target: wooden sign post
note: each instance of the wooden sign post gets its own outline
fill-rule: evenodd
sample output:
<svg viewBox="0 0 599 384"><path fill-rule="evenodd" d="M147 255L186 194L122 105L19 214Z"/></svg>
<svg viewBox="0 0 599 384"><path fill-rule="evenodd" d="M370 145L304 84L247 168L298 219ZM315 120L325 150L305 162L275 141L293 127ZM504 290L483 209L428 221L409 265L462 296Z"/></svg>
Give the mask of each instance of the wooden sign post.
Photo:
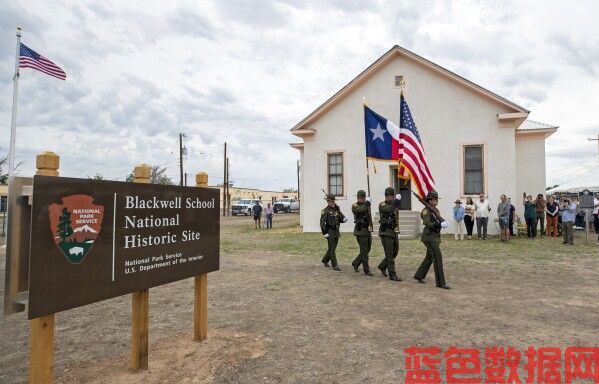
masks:
<svg viewBox="0 0 599 384"><path fill-rule="evenodd" d="M134 183L58 177L59 157L50 151L37 156L37 172L29 196L33 196L30 215L37 220L32 220L27 237L33 239L28 250L28 314L30 331L29 340L29 383L48 384L53 383L55 313L127 294L132 294L131 315L131 349L130 368L135 371L148 369L149 309L149 288L194 277L194 341L204 341L207 337L207 273L219 270L219 247L220 235L218 190L208 188L208 174L201 172L196 175L196 188L150 184L151 168L145 163L134 168ZM91 251L97 257L86 257Z"/></svg>
<svg viewBox="0 0 599 384"><path fill-rule="evenodd" d="M29 339L29 384L51 384L53 380L54 346L54 314L49 314L29 320L29 326L30 330ZM37 175L50 176L58 176L59 162L59 156L52 152L44 152L36 156Z"/></svg>
<svg viewBox="0 0 599 384"><path fill-rule="evenodd" d="M207 273L195 276L194 281L194 341L204 341L207 337L207 302L208 298L207 291ZM204 188L208 188L208 174L203 172L196 173L196 187Z"/></svg>
<svg viewBox="0 0 599 384"><path fill-rule="evenodd" d="M132 325L131 330L132 334L131 345L131 369L136 370L148 370L148 351L149 307L149 289L144 289L132 293L132 314L131 319ZM142 164L135 167L134 172L134 183L150 183L151 169L147 164Z"/></svg>

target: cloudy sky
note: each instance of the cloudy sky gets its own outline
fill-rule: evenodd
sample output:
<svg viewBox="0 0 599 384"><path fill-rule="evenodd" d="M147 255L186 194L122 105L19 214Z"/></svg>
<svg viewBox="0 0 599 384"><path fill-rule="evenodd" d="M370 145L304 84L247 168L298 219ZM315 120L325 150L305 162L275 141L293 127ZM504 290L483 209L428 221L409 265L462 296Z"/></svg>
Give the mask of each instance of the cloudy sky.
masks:
<svg viewBox="0 0 599 384"><path fill-rule="evenodd" d="M531 119L561 126L559 132L547 141L548 184L558 184L582 178L591 165L597 169L597 144L586 139L599 133L599 42L598 3L580 1L574 6L562 1L468 1L365 1L355 0L255 1L233 0L185 2L143 1L0 1L0 105L0 153L8 152L15 48L15 26L23 26L23 42L66 69L66 83L31 70L22 70L19 91L17 161L22 161L21 175L30 175L34 169L34 154L49 149L61 154L61 175L79 177L101 173L107 178L123 180L136 163L164 164L172 178L178 182L178 132L186 133L187 172L208 171L211 184L222 182L222 142L229 142L232 178L239 186L275 189L296 185L295 169L298 152L287 145L295 139L288 130L392 46L399 44L531 110Z"/></svg>

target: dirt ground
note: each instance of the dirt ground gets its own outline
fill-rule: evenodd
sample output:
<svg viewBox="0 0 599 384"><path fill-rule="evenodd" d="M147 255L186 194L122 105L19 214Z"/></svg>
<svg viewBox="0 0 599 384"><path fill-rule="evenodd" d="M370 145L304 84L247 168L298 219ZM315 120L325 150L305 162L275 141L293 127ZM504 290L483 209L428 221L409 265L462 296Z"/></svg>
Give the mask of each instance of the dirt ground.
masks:
<svg viewBox="0 0 599 384"><path fill-rule="evenodd" d="M412 277L424 254L424 246L417 240L400 242L397 270L404 282L394 283L376 273L372 278L353 271L349 264L358 252L355 240L350 234L342 236L338 250L342 272L335 272L319 263L326 245L320 234L302 234L296 213L275 215L275 230L254 230L250 218L242 217L222 219L221 270L209 275L209 339L201 343L192 342L192 279L150 289L150 336L149 371L134 374L128 370L130 327L130 295L56 314L55 338L55 380L60 383L400 383L405 377L405 348L412 346L439 346L443 351L453 345L461 347L513 346L522 351L530 345L538 347L599 346L599 246L584 246L579 234L574 247L564 246L559 239L514 240L508 245L494 240L457 242L447 236L442 243L447 283L453 288L449 291L435 288L432 269L426 284L420 285ZM23 313L0 318L0 383L25 383L27 378L27 320ZM380 242L375 236L370 266L375 266L382 257ZM0 289L4 287L4 256L0 256Z"/></svg>

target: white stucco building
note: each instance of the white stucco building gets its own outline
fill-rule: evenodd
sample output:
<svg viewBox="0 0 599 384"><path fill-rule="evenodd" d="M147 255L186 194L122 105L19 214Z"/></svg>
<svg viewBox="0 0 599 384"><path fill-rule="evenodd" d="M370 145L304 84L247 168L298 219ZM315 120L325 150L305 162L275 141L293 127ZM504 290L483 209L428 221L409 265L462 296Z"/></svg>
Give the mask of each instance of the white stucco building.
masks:
<svg viewBox="0 0 599 384"><path fill-rule="evenodd" d="M363 97L373 110L398 124L400 96L399 81L402 77L406 84L404 93L421 136L427 159L441 197L440 208L446 218L451 218L451 209L456 198L476 197L483 192L495 208L500 194L510 195L518 211L522 215L521 198L523 191L534 195L545 192L545 139L556 131L557 127L525 120L529 114L528 110L421 57L399 46L395 46L291 129L291 133L302 140L290 145L301 153L300 187L301 205L301 223L305 232L319 231L319 212L325 204L321 190L336 192L338 203L344 213L351 215L351 207L358 189L367 190L367 184L364 136ZM397 185L396 164L387 162L370 162L370 191L375 207L383 198L384 187ZM408 211L420 211L423 207L408 191L402 191L404 208L408 217ZM497 215L492 211L488 233L494 234L493 218ZM342 232L354 229L350 220L342 226Z"/></svg>

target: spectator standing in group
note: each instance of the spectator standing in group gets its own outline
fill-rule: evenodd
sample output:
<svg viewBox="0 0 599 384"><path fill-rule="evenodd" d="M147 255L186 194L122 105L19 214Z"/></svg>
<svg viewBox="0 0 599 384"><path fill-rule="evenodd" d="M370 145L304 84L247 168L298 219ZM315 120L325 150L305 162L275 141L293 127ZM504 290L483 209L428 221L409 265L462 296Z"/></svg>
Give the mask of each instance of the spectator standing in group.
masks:
<svg viewBox="0 0 599 384"><path fill-rule="evenodd" d="M491 209L489 202L485 198L484 194L480 194L480 199L475 204L475 210L477 229L477 235L478 239L481 239L481 235L483 240L487 240L487 234L488 216Z"/></svg>
<svg viewBox="0 0 599 384"><path fill-rule="evenodd" d="M261 228L261 216L263 208L262 207L260 204L255 204L252 208L254 221L255 223L255 229Z"/></svg>
<svg viewBox="0 0 599 384"><path fill-rule="evenodd" d="M514 229L513 231L514 225L514 219L516 214L514 205L511 202L511 197L509 197L508 196L507 201L510 205L509 224L509 231L510 237L513 237L514 235Z"/></svg>
<svg viewBox="0 0 599 384"><path fill-rule="evenodd" d="M473 201L471 197L466 198L465 210L464 223L465 223L467 234L467 238L468 240L472 238L472 234L474 225L475 215L475 206Z"/></svg>
<svg viewBox="0 0 599 384"><path fill-rule="evenodd" d="M576 212L575 223L574 225L581 228L585 228L585 211L579 207L579 203L577 198L575 196L572 200L576 206L577 207Z"/></svg>
<svg viewBox="0 0 599 384"><path fill-rule="evenodd" d="M577 210L577 204L568 197L563 197L560 203L560 207L563 211L562 212L562 224L563 244L568 244L573 245L573 228L576 214Z"/></svg>
<svg viewBox="0 0 599 384"><path fill-rule="evenodd" d="M272 224L273 216L274 212L272 206L271 208L271 203L268 203L266 209L265 207L266 224L266 228L268 229L272 229Z"/></svg>
<svg viewBox="0 0 599 384"><path fill-rule="evenodd" d="M501 236L500 240L505 242L509 241L510 237L509 232L509 227L508 229L509 224L510 208L511 204L507 202L507 198L505 194L500 195L500 202L497 208L497 213L501 232Z"/></svg>
<svg viewBox="0 0 599 384"><path fill-rule="evenodd" d="M464 224L465 210L460 199L456 199L454 209L453 207L454 230L454 234L455 240L464 240Z"/></svg>
<svg viewBox="0 0 599 384"><path fill-rule="evenodd" d="M597 246L598 244L599 246L599 192L595 195L594 202L594 207L593 211L594 223L594 227L595 231L598 236Z"/></svg>
<svg viewBox="0 0 599 384"><path fill-rule="evenodd" d="M545 234L545 222L546 201L544 198L543 194L538 194L536 200L535 199L536 219L535 226L539 224L539 229L538 234L539 232L542 238Z"/></svg>
<svg viewBox="0 0 599 384"><path fill-rule="evenodd" d="M554 196L550 196L546 205L546 236L551 237L557 238L558 234L558 218L559 206L556 202Z"/></svg>
<svg viewBox="0 0 599 384"><path fill-rule="evenodd" d="M531 195L526 196L525 192L523 195L524 215L526 223L527 229L527 237L530 239L534 239L536 236L536 206Z"/></svg>

